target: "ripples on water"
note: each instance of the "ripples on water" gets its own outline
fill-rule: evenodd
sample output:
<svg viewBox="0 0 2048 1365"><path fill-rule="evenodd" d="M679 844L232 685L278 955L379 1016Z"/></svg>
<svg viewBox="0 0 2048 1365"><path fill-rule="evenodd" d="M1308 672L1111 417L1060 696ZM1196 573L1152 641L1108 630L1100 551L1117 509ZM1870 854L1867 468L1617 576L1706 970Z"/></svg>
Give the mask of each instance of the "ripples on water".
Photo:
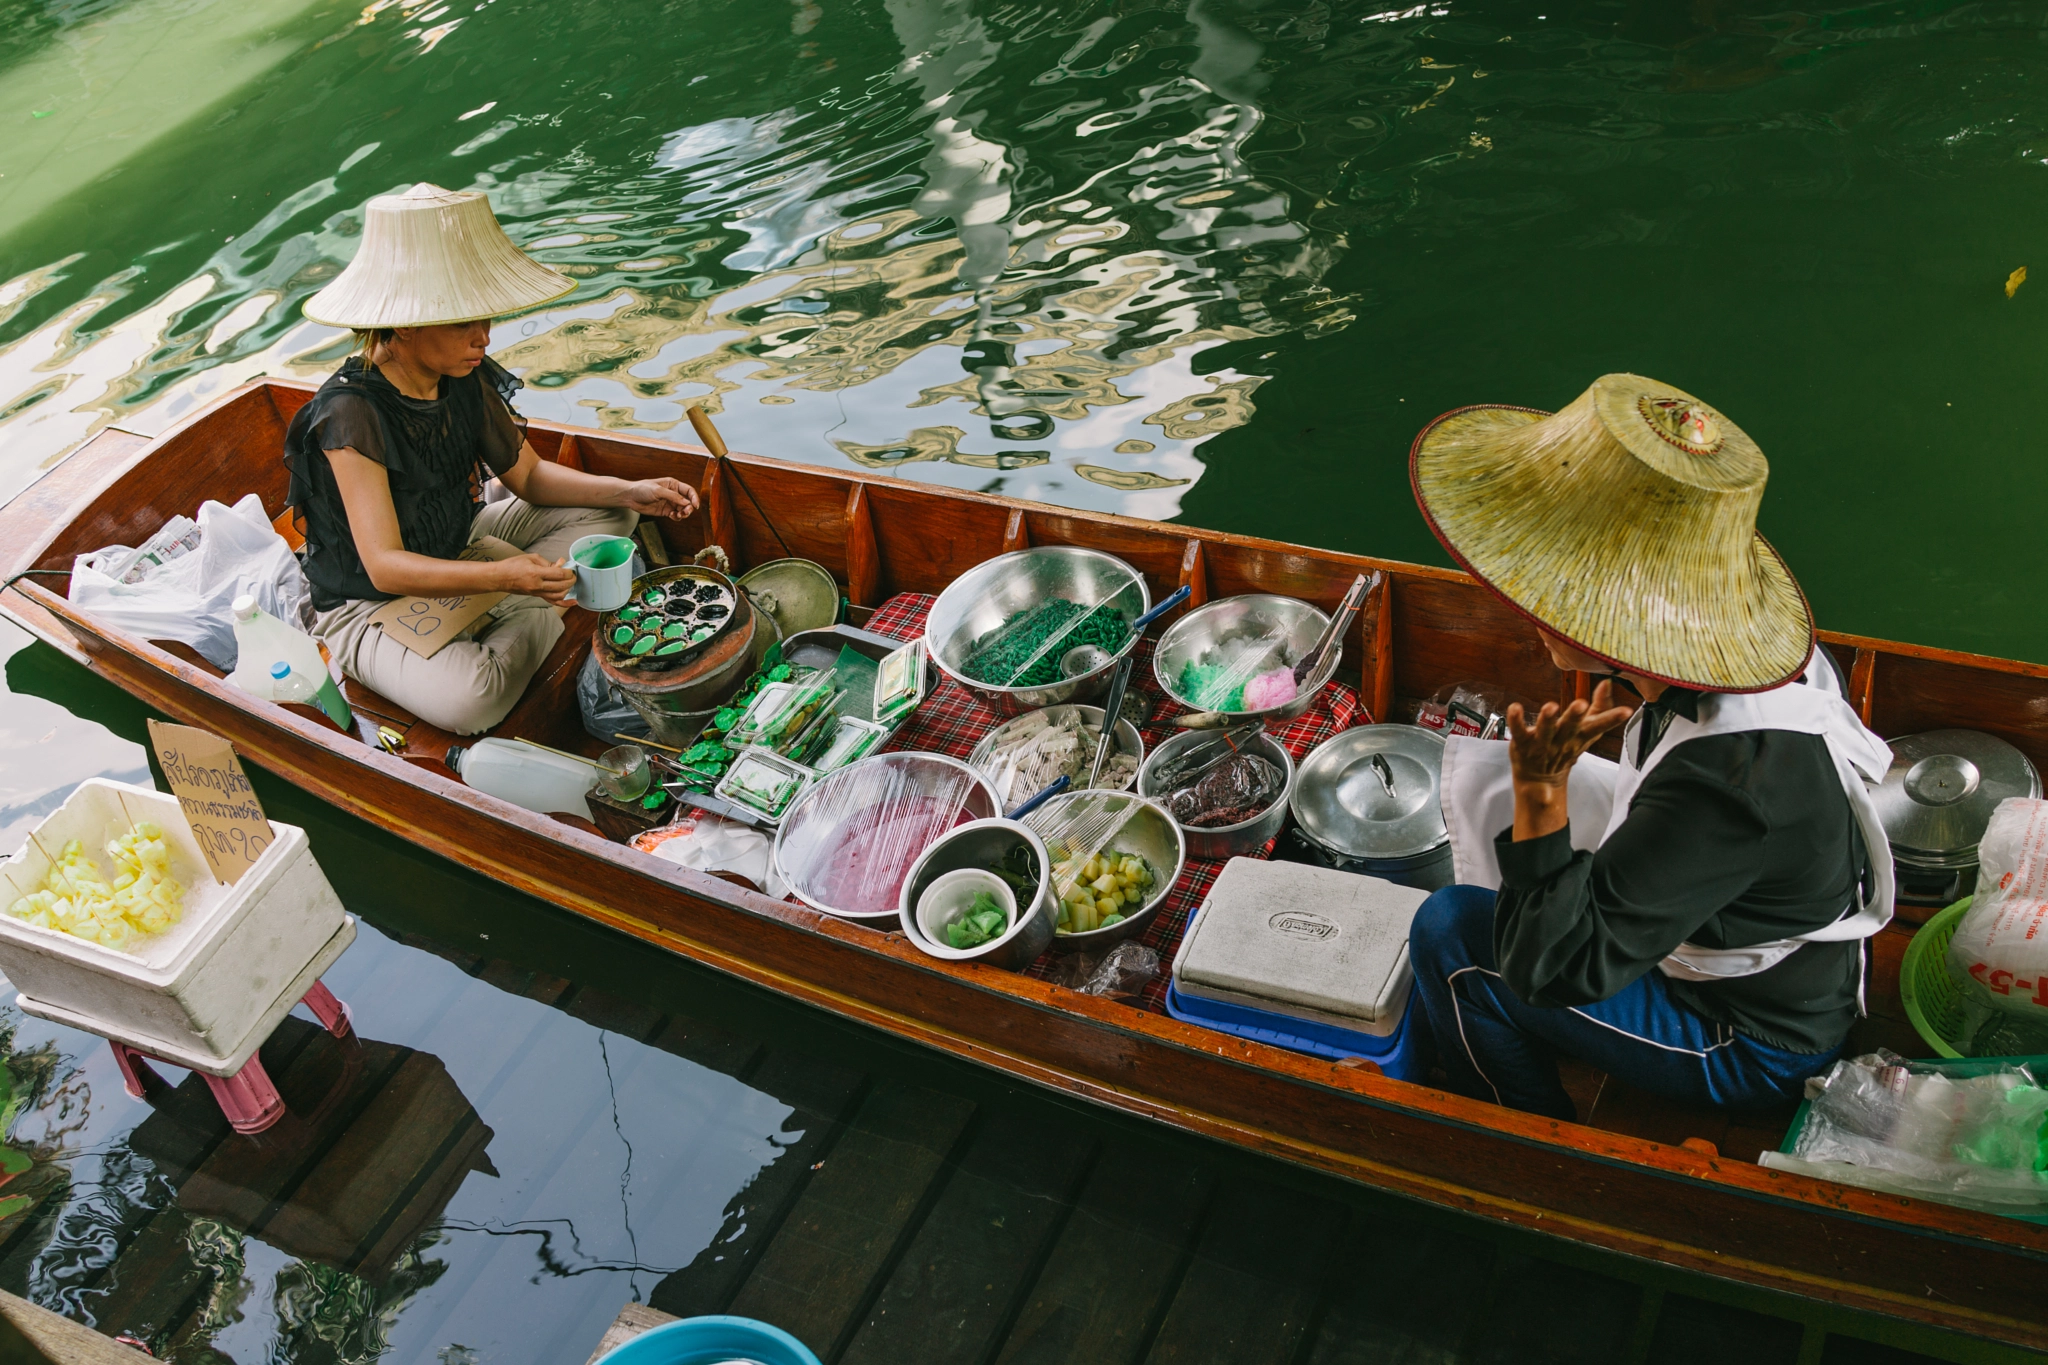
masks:
<svg viewBox="0 0 2048 1365"><path fill-rule="evenodd" d="M111 420L149 432L261 370L318 376L344 345L297 310L352 252L364 200L421 179L488 190L514 238L581 283L566 304L501 326L495 346L528 381L531 414L655 436L687 434L683 406L702 401L740 448L1145 515L1172 516L1211 459L1204 443L1247 424L1276 376L1294 386L1287 411L1232 445L1263 472L1219 484L1207 520L1431 558L1402 494L1398 456L1433 408L1483 399L1560 403L1601 368L1642 367L1706 387L1760 328L1826 325L1794 286L1767 303L1787 317L1715 315L1767 276L1870 281L1809 239L1788 252L1743 233L1823 204L1855 221L1896 187L2001 207L1979 173L2039 175L2042 108L2025 84L2048 56L2042 5L1879 6L1811 13L1740 4L1493 5L1009 3L921 0L620 6L268 0L263 42L210 57L234 84L195 93L172 71L155 124L147 91L127 97L139 131L109 153L92 53L147 20L167 45L225 24L229 6L198 0L128 0L128 4L35 5L0 75L0 112L26 103L21 147L1 152L0 496ZM1723 381L1718 398L1748 422L1805 408L1796 395ZM84 73L75 100L23 92L55 53ZM1611 297L1617 254L1657 255L1626 301ZM79 187L53 169L99 157L106 169ZM1486 260L1521 262L1515 279L1488 275ZM130 34L141 70L160 54Z"/></svg>

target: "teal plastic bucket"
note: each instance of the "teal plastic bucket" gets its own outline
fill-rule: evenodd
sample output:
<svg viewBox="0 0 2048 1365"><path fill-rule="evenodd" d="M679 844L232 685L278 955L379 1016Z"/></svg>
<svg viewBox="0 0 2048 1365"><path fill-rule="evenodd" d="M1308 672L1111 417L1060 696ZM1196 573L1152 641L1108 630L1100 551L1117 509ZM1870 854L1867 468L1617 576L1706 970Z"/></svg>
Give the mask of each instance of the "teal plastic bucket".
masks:
<svg viewBox="0 0 2048 1365"><path fill-rule="evenodd" d="M723 1365L727 1362L747 1362L751 1365L821 1365L818 1357L789 1333L766 1323L738 1316L701 1316L674 1322L647 1332L606 1354L597 1365Z"/></svg>

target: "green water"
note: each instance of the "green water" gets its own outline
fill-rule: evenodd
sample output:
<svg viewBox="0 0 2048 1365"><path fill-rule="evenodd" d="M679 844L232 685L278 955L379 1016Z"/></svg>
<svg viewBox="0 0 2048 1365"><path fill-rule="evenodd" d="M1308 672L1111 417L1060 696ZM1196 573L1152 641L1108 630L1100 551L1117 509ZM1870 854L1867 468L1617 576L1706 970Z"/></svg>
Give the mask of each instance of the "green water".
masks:
<svg viewBox="0 0 2048 1365"><path fill-rule="evenodd" d="M2048 495L2033 399L2048 276L2004 294L2048 223L2048 4L1901 4L1801 10L1735 3L1363 4L1011 0L621 0L0 0L0 499L110 424L153 434L255 373L324 374L346 343L297 311L352 253L366 199L423 181L486 189L513 238L579 281L576 294L493 335L531 416L682 441L701 402L737 449L1442 564L1412 504L1404 462L1419 426L1474 401L1559 407L1605 370L1636 369L1699 393L1749 430L1774 462L1762 521L1830 628L2048 661L2048 614L2026 607ZM1650 1359L1861 1360L1849 1337L1874 1334L1947 1356L1963 1348L1776 1301L1710 1310L1729 1291L1489 1238L1445 1217L1409 1226L1353 1190L1028 1096L591 930L469 878L266 782L274 811L306 825L365 930L332 978L369 1038L436 1059L491 1138L486 1156L377 1276L334 1270L277 1229L288 1191L228 1217L193 1189L90 1039L4 1010L27 1099L11 1138L37 1152L34 1217L0 1228L0 1285L103 1325L153 1332L178 1360L579 1361L623 1302L727 1306L699 1283L758 1193L834 1128L764 1078L767 1056L972 1108L943 1190L971 1189L987 1143L1088 1155L1032 1197L1061 1227L1085 1225L1103 1152L1183 1165L1216 1193L1168 1267L1168 1300L1288 1304L1273 1266L1219 1246L1263 1215L1314 1229L1300 1315L1206 1347L1218 1359ZM93 774L147 782L138 711L47 648L9 634L0 717L0 849ZM877 1286L832 1352L886 1356L883 1322L950 1323L955 1306ZM972 1339L928 1358L1022 1359L1023 1290ZM1192 1359L1190 1319L1160 1306L1131 1329L1129 1357ZM1353 1293L1385 1226L1420 1279ZM720 1031L745 1043L705 1053L675 1039ZM917 1227L947 1227L940 1192Z"/></svg>

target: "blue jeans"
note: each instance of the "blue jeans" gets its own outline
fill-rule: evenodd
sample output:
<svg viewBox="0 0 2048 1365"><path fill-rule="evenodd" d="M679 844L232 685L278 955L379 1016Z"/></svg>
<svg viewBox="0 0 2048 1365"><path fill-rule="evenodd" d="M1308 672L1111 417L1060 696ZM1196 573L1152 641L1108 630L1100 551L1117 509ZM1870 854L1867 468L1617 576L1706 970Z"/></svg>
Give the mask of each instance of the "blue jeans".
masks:
<svg viewBox="0 0 2048 1365"><path fill-rule="evenodd" d="M1689 1009L1672 996L1664 975L1654 967L1612 997L1590 1005L1567 1008L1532 1007L1516 997L1496 970L1493 943L1494 891L1460 884L1435 891L1418 910L1409 938L1416 1000L1411 1025L1422 1023L1455 1092L1566 1121L1576 1119L1575 1106L1560 1082L1555 1057L1560 1053L1579 1058L1629 1085L1672 1101L1737 1109L1762 1109L1797 1101L1805 1079L1826 1069L1841 1051L1801 1054L1761 1043Z"/></svg>

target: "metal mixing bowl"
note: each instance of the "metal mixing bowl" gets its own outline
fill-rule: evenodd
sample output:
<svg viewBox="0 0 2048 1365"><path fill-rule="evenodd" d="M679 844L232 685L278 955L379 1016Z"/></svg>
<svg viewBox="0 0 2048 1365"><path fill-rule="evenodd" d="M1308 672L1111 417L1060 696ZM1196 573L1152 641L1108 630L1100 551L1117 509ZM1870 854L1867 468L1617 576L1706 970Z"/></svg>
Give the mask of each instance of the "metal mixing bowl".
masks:
<svg viewBox="0 0 2048 1365"><path fill-rule="evenodd" d="M1056 596L1087 607L1106 601L1132 622L1151 607L1149 588L1134 568L1114 556L1078 547L1036 547L993 557L962 574L938 596L927 618L926 635L930 656L940 671L1008 717L1049 705L1100 699L1117 660L1136 645L1135 635L1094 670L1039 687L998 687L968 679L960 669L978 642L988 638L1011 617ZM1054 646L1062 654L1070 645Z"/></svg>
<svg viewBox="0 0 2048 1365"><path fill-rule="evenodd" d="M1280 644L1258 671L1263 672L1302 659L1329 625L1328 615L1304 601L1276 595L1252 594L1220 599L1189 612L1162 634L1154 653L1154 677L1166 695L1188 709L1205 710L1180 692L1179 678L1187 663L1210 664L1231 658L1233 643L1261 640L1276 625L1284 632ZM1256 710L1220 712L1235 722L1258 719L1270 722L1291 720L1305 712L1341 662L1342 641L1335 642L1315 676L1305 680L1295 699L1281 706Z"/></svg>
<svg viewBox="0 0 2048 1365"><path fill-rule="evenodd" d="M1116 925L1082 933L1055 933L1051 946L1055 952L1098 950L1141 933L1177 883L1185 867L1188 853L1181 829L1158 802L1128 794L1111 797L1137 806L1121 829L1110 841L1111 847L1142 855L1160 877L1147 901ZM1063 793L1027 817L1026 823L1041 833L1056 829L1067 808L1079 800L1103 800L1101 792ZM1052 912L1056 926L1058 906L1054 905Z"/></svg>
<svg viewBox="0 0 2048 1365"><path fill-rule="evenodd" d="M1036 832L1020 822L987 818L956 827L933 844L913 867L904 882L899 909L905 935L918 949L943 960L981 963L1013 971L1025 969L1042 954L1055 935L1056 909L1050 888L1049 861L1045 845ZM1020 903L1008 929L996 939L973 949L953 949L926 934L916 912L920 896L941 875L962 868L992 868L1020 842L1031 848L1039 880L1038 895L1028 906Z"/></svg>
<svg viewBox="0 0 2048 1365"><path fill-rule="evenodd" d="M1203 828L1181 826L1189 857L1202 860L1219 860L1254 854L1278 834L1285 821L1296 780L1296 770L1289 752L1269 735L1256 735L1241 750L1273 762L1283 775L1283 789L1270 807L1253 819L1231 825ZM1137 787L1140 795L1163 803L1170 792L1155 790L1154 783L1161 767L1197 743L1214 737L1214 731L1188 731L1164 741L1140 770Z"/></svg>
<svg viewBox="0 0 2048 1365"><path fill-rule="evenodd" d="M1080 720L1087 725L1100 727L1104 712L1099 706L1051 706L1014 718L992 729L969 755L967 762L994 782L996 776L991 769L991 756L998 743L1016 728L1033 716L1043 714L1049 722L1063 720L1069 712L1078 712ZM1133 755L1141 769L1146 757L1144 744L1137 728L1127 720L1120 720L1116 728L1113 752ZM997 792L1007 806L1016 806L1035 792L1007 793ZM1087 760L1092 765L1092 753Z"/></svg>
<svg viewBox="0 0 2048 1365"><path fill-rule="evenodd" d="M971 779L963 807L971 819L990 818L1001 814L993 790L984 778L960 760L937 754L904 751L879 755L830 773L799 795L782 820L774 846L774 864L778 874L800 900L815 909L858 922L885 928L898 917L897 895L890 895L885 911L849 911L828 903L822 875L824 859L843 844L839 832L866 819L872 822L882 800L882 785L899 796L929 795L957 784L961 773ZM852 794L874 790L875 801L851 810L846 806ZM888 781L892 772L901 782Z"/></svg>

